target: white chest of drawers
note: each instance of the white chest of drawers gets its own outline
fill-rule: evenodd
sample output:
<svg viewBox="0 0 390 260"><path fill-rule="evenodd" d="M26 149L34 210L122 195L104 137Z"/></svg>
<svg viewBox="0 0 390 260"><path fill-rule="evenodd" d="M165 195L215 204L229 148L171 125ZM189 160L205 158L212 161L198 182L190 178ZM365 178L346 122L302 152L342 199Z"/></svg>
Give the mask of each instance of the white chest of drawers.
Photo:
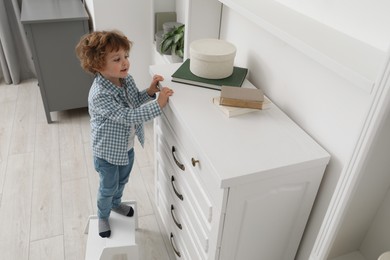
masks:
<svg viewBox="0 0 390 260"><path fill-rule="evenodd" d="M269 109L232 118L225 117L212 102L212 98L219 95L218 91L170 82L170 76L178 68L178 64L150 66L150 74L161 74L165 79L164 85L168 85L175 91L161 117L155 120L155 137L156 205L176 259L265 260L290 260L294 258L323 174L330 155L323 149L279 109L272 104Z"/></svg>

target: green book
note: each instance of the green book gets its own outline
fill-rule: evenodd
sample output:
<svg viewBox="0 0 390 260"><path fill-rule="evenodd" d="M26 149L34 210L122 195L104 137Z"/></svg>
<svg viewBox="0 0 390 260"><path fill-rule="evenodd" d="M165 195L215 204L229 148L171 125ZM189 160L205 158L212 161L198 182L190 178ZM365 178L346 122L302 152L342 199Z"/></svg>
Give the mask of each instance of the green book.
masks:
<svg viewBox="0 0 390 260"><path fill-rule="evenodd" d="M208 88L219 90L221 90L222 85L233 86L241 87L241 86L245 79L249 69L234 66L232 75L226 78L220 79L210 79L199 77L193 74L190 70L190 59L187 59L172 75L172 81L187 84Z"/></svg>

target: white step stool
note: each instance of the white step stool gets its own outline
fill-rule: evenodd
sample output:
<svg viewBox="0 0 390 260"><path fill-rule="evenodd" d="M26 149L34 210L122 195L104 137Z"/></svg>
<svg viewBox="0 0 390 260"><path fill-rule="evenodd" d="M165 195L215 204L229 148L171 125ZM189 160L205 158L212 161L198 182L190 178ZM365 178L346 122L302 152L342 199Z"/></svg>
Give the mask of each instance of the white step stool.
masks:
<svg viewBox="0 0 390 260"><path fill-rule="evenodd" d="M108 238L103 238L98 235L98 217L95 215L90 216L86 227L85 232L88 236L85 260L111 260L116 256L126 256L126 260L138 260L138 247L135 241L135 230L138 229L138 214L136 201L125 201L121 203L124 203L133 207L134 211L133 217L128 217L112 212L111 213L109 220L111 231L111 236Z"/></svg>

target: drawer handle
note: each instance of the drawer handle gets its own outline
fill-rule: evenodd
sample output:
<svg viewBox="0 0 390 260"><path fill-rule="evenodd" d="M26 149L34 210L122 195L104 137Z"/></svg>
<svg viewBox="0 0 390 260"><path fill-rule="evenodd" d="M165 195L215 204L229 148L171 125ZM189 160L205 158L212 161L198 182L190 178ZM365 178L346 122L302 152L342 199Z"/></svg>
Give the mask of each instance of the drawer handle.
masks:
<svg viewBox="0 0 390 260"><path fill-rule="evenodd" d="M195 160L194 158L191 158L191 161L194 168L198 162L199 165L200 164L199 160Z"/></svg>
<svg viewBox="0 0 390 260"><path fill-rule="evenodd" d="M176 149L173 145L172 148L172 155L175 162L178 167L183 171L185 170L185 166L181 163L179 162L175 156L175 153Z"/></svg>
<svg viewBox="0 0 390 260"><path fill-rule="evenodd" d="M171 176L171 184L176 195L180 200L183 200L184 199L182 194L181 194L177 191L175 186L174 183L175 179L174 176Z"/></svg>
<svg viewBox="0 0 390 260"><path fill-rule="evenodd" d="M172 248L177 256L180 257L181 257L181 253L175 248L173 240L174 240L174 236L173 233L170 233L170 241Z"/></svg>
<svg viewBox="0 0 390 260"><path fill-rule="evenodd" d="M176 225L180 230L182 229L182 225L177 221L173 213L174 209L174 207L171 203L171 215L173 220Z"/></svg>

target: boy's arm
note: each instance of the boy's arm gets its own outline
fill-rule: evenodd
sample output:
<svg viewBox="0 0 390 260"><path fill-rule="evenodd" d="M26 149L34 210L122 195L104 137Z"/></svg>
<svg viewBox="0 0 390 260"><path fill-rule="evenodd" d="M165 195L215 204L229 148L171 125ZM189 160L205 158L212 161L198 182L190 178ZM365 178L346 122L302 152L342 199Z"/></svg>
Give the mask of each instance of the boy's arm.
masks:
<svg viewBox="0 0 390 260"><path fill-rule="evenodd" d="M160 115L162 111L157 101L152 98L147 94L145 89L145 93L141 95L147 101L154 100L137 108L130 108L122 106L113 96L107 93L103 93L96 95L93 99L93 107L92 111L98 114L103 117L117 122L122 124L131 125L132 123L137 124L145 122L150 120Z"/></svg>

